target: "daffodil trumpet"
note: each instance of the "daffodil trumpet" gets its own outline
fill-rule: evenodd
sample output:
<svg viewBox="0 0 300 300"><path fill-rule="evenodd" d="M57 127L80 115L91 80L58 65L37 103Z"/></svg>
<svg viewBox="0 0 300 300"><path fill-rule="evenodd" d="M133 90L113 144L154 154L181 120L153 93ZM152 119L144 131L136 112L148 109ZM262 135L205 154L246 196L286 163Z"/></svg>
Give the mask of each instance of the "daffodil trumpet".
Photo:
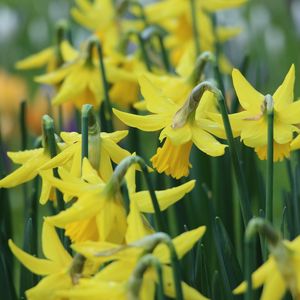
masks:
<svg viewBox="0 0 300 300"><path fill-rule="evenodd" d="M43 130L44 146L49 152L51 158L55 157L57 154L57 146L55 138L54 123L52 118L47 115L44 115L42 119L43 126ZM65 210L64 209L64 202L62 194L57 188L56 190L57 207L59 211ZM53 173L54 177L59 178L59 176L57 168L53 168Z"/></svg>
<svg viewBox="0 0 300 300"><path fill-rule="evenodd" d="M148 270L149 267L153 267L156 271L158 279L158 300L164 300L165 298L164 296L162 267L160 262L154 255L150 254L146 254L140 258L128 281L128 300L139 300L140 298L140 293L143 281L143 277L144 273Z"/></svg>
<svg viewBox="0 0 300 300"><path fill-rule="evenodd" d="M114 171L113 175L110 180L108 184L108 188L114 187L119 189L119 188L124 177L130 166L136 163L140 167L145 179L147 186L152 202L154 210L158 228L161 231L167 232L167 228L163 218L157 198L152 184L147 165L141 157L137 156L128 156L127 158L123 159Z"/></svg>
<svg viewBox="0 0 300 300"><path fill-rule="evenodd" d="M99 63L99 68L103 89L103 94L104 100L103 107L100 109L104 109L104 114L106 122L106 127L108 127L103 129L108 132L113 132L114 130L112 114L112 108L109 93L109 87L107 79L106 71L104 63L104 59L102 47L100 42L98 38L94 37L89 40L88 49L88 53L90 61L91 60L93 56L93 49L96 49L98 55Z"/></svg>

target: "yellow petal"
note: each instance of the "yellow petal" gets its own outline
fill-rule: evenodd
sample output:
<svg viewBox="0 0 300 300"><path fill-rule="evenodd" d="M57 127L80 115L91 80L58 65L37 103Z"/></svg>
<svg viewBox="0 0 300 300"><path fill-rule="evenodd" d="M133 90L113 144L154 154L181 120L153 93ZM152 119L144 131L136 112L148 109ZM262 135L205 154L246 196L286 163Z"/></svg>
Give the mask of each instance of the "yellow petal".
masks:
<svg viewBox="0 0 300 300"><path fill-rule="evenodd" d="M226 145L224 145L218 142L212 135L205 131L195 126L192 127L193 137L193 142L199 150L200 150L211 156L219 156L224 154L225 149Z"/></svg>
<svg viewBox="0 0 300 300"><path fill-rule="evenodd" d="M176 249L177 254L179 259L180 259L189 251L190 251L195 244L202 237L206 230L206 226L201 226L197 228L196 229L185 232L173 239L173 243ZM154 251L154 255L157 256L162 263L169 263L170 261L170 256L168 248L164 245L162 244L158 246L157 246Z"/></svg>
<svg viewBox="0 0 300 300"><path fill-rule="evenodd" d="M264 99L264 95L255 90L240 72L239 70L235 69L232 72L232 74L233 84L240 103L242 107L246 110L247 110L254 107L255 111L255 112L259 113L261 109L261 104L263 103Z"/></svg>
<svg viewBox="0 0 300 300"><path fill-rule="evenodd" d="M45 178L43 176L48 173L48 176L51 176L52 174L52 170L48 170L50 171L44 171L40 172L40 176L42 177L42 184L39 201L42 205L46 204L47 202L50 198L51 191L52 187L51 183Z"/></svg>
<svg viewBox="0 0 300 300"><path fill-rule="evenodd" d="M14 152L7 152L8 157L15 163L18 164L23 164L33 157L37 157L35 156L40 155L44 152L44 149L42 148L39 149L29 150Z"/></svg>
<svg viewBox="0 0 300 300"><path fill-rule="evenodd" d="M162 211L166 209L175 203L182 198L189 192L193 189L195 184L195 180L192 180L179 186L168 189L161 191L155 191L160 208ZM154 210L150 195L148 191L141 191L131 195L131 199L135 201L137 204L138 209L142 212L147 213L154 213Z"/></svg>
<svg viewBox="0 0 300 300"><path fill-rule="evenodd" d="M109 154L104 148L101 149L100 160L100 164L99 173L104 182L108 182L113 173L112 163L111 162Z"/></svg>
<svg viewBox="0 0 300 300"><path fill-rule="evenodd" d="M60 47L61 51L64 61L71 61L77 58L79 54L79 52L75 50L72 46L69 41L65 40L60 44Z"/></svg>
<svg viewBox="0 0 300 300"><path fill-rule="evenodd" d="M116 143L120 142L123 139L128 135L128 130L118 130L120 131L115 131L111 133L101 132L101 138L105 139L109 139Z"/></svg>
<svg viewBox="0 0 300 300"><path fill-rule="evenodd" d="M105 200L97 191L92 193L87 193L74 203L71 207L65 210L54 216L48 217L45 218L45 221L49 222L49 223L58 227L63 228L68 224L77 221L83 220L94 216L102 209L103 203Z"/></svg>
<svg viewBox="0 0 300 300"><path fill-rule="evenodd" d="M145 75L141 75L139 78L139 85L140 83L141 92L143 96L146 101L146 104L147 110L153 113L162 114L166 114L170 113L175 112L176 108L176 105L169 99L163 96L161 91L156 87L153 84L149 78Z"/></svg>
<svg viewBox="0 0 300 300"><path fill-rule="evenodd" d="M61 270L61 266L55 262L50 261L45 259L40 259L28 254L19 248L14 244L12 240L9 240L9 245L10 249L12 252L24 266L32 272L39 275L46 275L58 272Z"/></svg>
<svg viewBox="0 0 300 300"><path fill-rule="evenodd" d="M34 80L39 83L52 84L56 84L61 82L68 74L71 70L71 67L66 65L64 65L59 69L47 74L35 77Z"/></svg>
<svg viewBox="0 0 300 300"><path fill-rule="evenodd" d="M65 250L60 240L54 227L48 223L44 222L43 224L42 237L42 246L44 255L49 259L58 264L63 268L68 266L71 264L72 258L69 253Z"/></svg>
<svg viewBox="0 0 300 300"><path fill-rule="evenodd" d="M122 122L131 127L134 127L144 131L156 131L161 129L166 126L167 126L170 121L170 117L166 115L158 115L156 114L143 116L126 113L115 109L113 109L114 114L119 118Z"/></svg>
<svg viewBox="0 0 300 300"><path fill-rule="evenodd" d="M273 259L268 259L267 261L252 274L252 282L253 288L257 288L261 286L265 281L267 277L269 274L273 274L275 266L275 263ZM235 294L239 294L245 292L247 288L247 284L246 282L242 282L239 286L234 289L233 293Z"/></svg>
<svg viewBox="0 0 300 300"><path fill-rule="evenodd" d="M148 235L154 233L154 231L151 227L147 220L140 212L135 201L131 196L130 198L130 210L129 214L127 218L128 227L126 233L126 243L128 244L136 241L143 238Z"/></svg>
<svg viewBox="0 0 300 300"><path fill-rule="evenodd" d="M103 184L103 182L99 176L97 172L91 165L88 159L86 158L83 159L82 168L82 179L92 184Z"/></svg>
<svg viewBox="0 0 300 300"><path fill-rule="evenodd" d="M300 107L300 100L299 100L283 107L280 111L276 111L276 115L279 120L284 123L291 124L297 124L299 123Z"/></svg>
<svg viewBox="0 0 300 300"><path fill-rule="evenodd" d="M163 273L164 289L164 293L169 297L174 298L176 297L175 286L173 278L173 271L171 267L167 266L163 266ZM208 300L208 299L195 289L183 282L181 282L183 293L184 299L187 300Z"/></svg>
<svg viewBox="0 0 300 300"><path fill-rule="evenodd" d="M286 285L284 281L284 280L279 272L280 271L274 270L274 272L268 276L264 286L262 295L261 296L261 300L268 300L270 299L275 300L280 300L284 296L286 289Z"/></svg>
<svg viewBox="0 0 300 300"><path fill-rule="evenodd" d="M293 133L294 131L298 131L300 130L296 127L292 125L276 122L276 120L275 119L274 130L274 140L279 144L285 144L290 142L293 138Z"/></svg>
<svg viewBox="0 0 300 300"><path fill-rule="evenodd" d="M55 54L54 55L54 50L51 46L51 48L47 48L41 51L22 60L17 62L15 66L16 66L17 69L28 69L39 68L47 64Z"/></svg>
<svg viewBox="0 0 300 300"><path fill-rule="evenodd" d="M274 102L274 106L275 110L279 110L279 111L287 105L292 103L294 99L294 89L295 73L295 69L294 65L292 65L282 84L281 84L273 95Z"/></svg>
<svg viewBox="0 0 300 300"><path fill-rule="evenodd" d="M192 140L192 131L189 122L187 122L183 127L179 128L172 128L171 125L169 125L163 129L161 133L159 138L161 142L164 138L168 137L174 145L179 145L184 144Z"/></svg>
<svg viewBox="0 0 300 300"><path fill-rule="evenodd" d="M110 139L107 139L102 141L102 146L104 149L109 155L112 161L118 164L125 158L131 155L130 152L122 148Z"/></svg>
<svg viewBox="0 0 300 300"><path fill-rule="evenodd" d="M61 273L51 275L44 278L34 287L26 291L26 299L31 300L52 300L56 298L56 291L67 289L70 289L72 286L71 278L69 274L65 271L66 272L59 272Z"/></svg>

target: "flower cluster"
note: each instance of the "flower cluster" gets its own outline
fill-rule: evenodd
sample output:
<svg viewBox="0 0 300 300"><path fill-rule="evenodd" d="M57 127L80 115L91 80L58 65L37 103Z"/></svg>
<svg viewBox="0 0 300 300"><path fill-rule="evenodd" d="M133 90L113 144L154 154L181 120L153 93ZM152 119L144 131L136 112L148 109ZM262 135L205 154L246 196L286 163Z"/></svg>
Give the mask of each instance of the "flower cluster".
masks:
<svg viewBox="0 0 300 300"><path fill-rule="evenodd" d="M51 106L58 108L56 114L46 108L48 115L43 115L41 130L33 130L41 134L27 151L26 110L22 110L23 151L6 153L13 163L21 165L7 175L0 171L0 191L23 184L28 224L25 239L32 235L37 244L37 202L47 207L43 209L41 249L45 258L38 258L38 247L21 249L10 238L8 242L10 250L27 269L43 278L23 290L28 300L61 300L110 299L148 300L173 298L179 300L219 299L215 292L217 285L228 297L245 292L250 299L252 290L264 284L261 300L281 299L287 289L295 299L300 299L299 272L299 237L300 232L297 181L297 170L293 183L293 195L287 195L285 202L292 220L287 226L294 240L290 242L283 239L266 220L250 220L254 214L254 200L249 197L243 165L235 138L254 150L259 160L267 160L266 198L261 213L269 222L273 221L273 163L289 158L292 150L300 149L300 101L294 101L295 65L291 66L282 83L272 95L259 93L237 69L233 68L221 45L240 33L240 28L219 26L216 19L216 12L243 6L246 0L174 0L148 1L77 0L71 11L72 18L91 34L77 48L72 44L71 29L64 21L57 25L55 42L49 47L16 63L17 70L44 68L45 73L34 77L35 82L52 89L49 95ZM232 256L233 249L224 226L216 215L214 194L206 187L228 180L226 174L234 173L237 188L232 190L230 197L237 192L241 213L236 208L235 240L241 239L240 221L251 234L246 236L247 248L254 231L260 232L263 264L251 277L251 263L246 267L246 281L241 282L238 260ZM207 289L196 284L198 266L202 265L201 282L209 281L202 238L206 230L209 225L207 239L214 236L222 278L222 285L216 272ZM202 193L208 198L209 219L198 216ZM221 178L210 180L201 164L201 157L209 158L204 166L213 165L212 170ZM195 173L190 169L197 163L204 180L196 187ZM197 222L190 222L183 217L188 206L189 212L197 215ZM186 277L180 270L191 256L193 261ZM156 132L152 148L144 132ZM223 78L231 75L232 81L224 86ZM217 186L213 193L222 195L223 190ZM54 125L53 116L58 116L58 129ZM270 253L268 260L266 253L268 242ZM30 232L31 221L36 228ZM66 121L72 129L67 131ZM4 101L0 100L0 112ZM227 173L220 168L219 161ZM230 263L238 268L228 267Z"/></svg>

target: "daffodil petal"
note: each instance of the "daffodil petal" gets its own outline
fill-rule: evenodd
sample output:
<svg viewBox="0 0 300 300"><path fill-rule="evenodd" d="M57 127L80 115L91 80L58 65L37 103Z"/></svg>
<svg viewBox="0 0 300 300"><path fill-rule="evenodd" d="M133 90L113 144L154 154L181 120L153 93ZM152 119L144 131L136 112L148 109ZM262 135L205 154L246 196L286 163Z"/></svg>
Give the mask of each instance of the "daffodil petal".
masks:
<svg viewBox="0 0 300 300"><path fill-rule="evenodd" d="M211 156L218 156L223 155L226 147L226 145L222 144L215 139L212 135L205 131L195 126L192 127L193 137L193 142L199 150L200 150Z"/></svg>
<svg viewBox="0 0 300 300"><path fill-rule="evenodd" d="M184 197L184 195L191 191L195 185L195 180L192 180L179 186L168 189L161 191L155 191L160 208L162 211L166 209ZM141 212L148 213L154 213L154 209L150 195L148 191L141 191L131 195L131 199L136 202L138 208Z"/></svg>
<svg viewBox="0 0 300 300"><path fill-rule="evenodd" d="M43 148L39 148L39 149L28 150L15 152L7 152L8 157L15 163L18 164L23 164L27 162L28 160L32 159L32 157L40 155L44 152L44 150Z"/></svg>
<svg viewBox="0 0 300 300"><path fill-rule="evenodd" d="M16 64L16 68L21 70L24 69L39 68L47 64L47 62L52 58L50 57L54 56L54 50L51 46L51 48L47 48L39 52L24 59L17 62Z"/></svg>
<svg viewBox="0 0 300 300"><path fill-rule="evenodd" d="M273 274L273 270L275 266L275 263L273 259L268 259L265 263L256 270L252 275L252 282L253 288L257 288L261 286L265 281L267 277L269 274ZM242 282L239 286L234 289L233 293L235 294L239 294L245 292L247 288L247 284L246 282Z"/></svg>
<svg viewBox="0 0 300 300"><path fill-rule="evenodd" d="M161 142L164 138L168 137L174 145L179 145L184 144L192 140L192 132L190 124L187 122L183 127L179 128L172 128L171 125L169 125L163 129L161 133L159 138Z"/></svg>
<svg viewBox="0 0 300 300"><path fill-rule="evenodd" d="M276 300L280 300L284 296L286 289L286 285L283 278L282 277L278 270L274 270L274 272L270 274L266 280L261 297L261 300L270 300L268 299Z"/></svg>
<svg viewBox="0 0 300 300"><path fill-rule="evenodd" d="M180 260L195 244L204 234L206 230L206 226L201 226L197 228L183 233L173 239L173 243L176 249L177 254ZM161 244L156 247L154 251L154 255L159 258L159 260L163 263L169 263L170 261L170 256L169 251L166 245Z"/></svg>
<svg viewBox="0 0 300 300"><path fill-rule="evenodd" d="M32 272L39 275L46 275L58 272L61 270L61 266L55 262L50 261L45 259L40 259L28 254L19 248L14 244L12 240L9 240L9 245L10 249L12 252L24 266Z"/></svg>
<svg viewBox="0 0 300 300"><path fill-rule="evenodd" d="M292 103L294 99L294 89L295 73L295 69L294 65L292 65L282 84L281 84L273 95L275 109L281 110L283 108L287 105Z"/></svg>
<svg viewBox="0 0 300 300"><path fill-rule="evenodd" d="M168 116L164 115L156 114L143 116L126 113L115 109L113 109L114 114L123 122L127 125L131 127L134 127L144 131L156 131L161 129L167 125L170 119Z"/></svg>
<svg viewBox="0 0 300 300"><path fill-rule="evenodd" d="M65 250L60 240L54 227L46 222L43 223L42 238L42 247L44 255L50 260L56 262L61 265L62 268L67 266L71 264L72 258L69 253Z"/></svg>
<svg viewBox="0 0 300 300"><path fill-rule="evenodd" d="M258 111L259 112L261 104L262 104L264 99L264 95L255 90L240 72L239 70L235 69L232 72L232 74L233 84L240 103L243 108L247 110L252 107L256 107Z"/></svg>

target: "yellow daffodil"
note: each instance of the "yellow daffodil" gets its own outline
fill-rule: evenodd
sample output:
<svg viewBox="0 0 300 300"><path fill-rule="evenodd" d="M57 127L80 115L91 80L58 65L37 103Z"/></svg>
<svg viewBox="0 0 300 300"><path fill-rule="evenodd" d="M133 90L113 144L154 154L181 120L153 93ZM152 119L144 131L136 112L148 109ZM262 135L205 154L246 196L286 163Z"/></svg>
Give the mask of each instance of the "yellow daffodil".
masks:
<svg viewBox="0 0 300 300"><path fill-rule="evenodd" d="M207 111L214 110L214 97L212 93L205 92L198 106L186 113L186 109L188 109L190 98L183 100L179 102L164 95L159 88L154 85L148 77L142 76L140 80L141 92L146 100L147 110L153 114L143 116L130 114L114 109L115 115L127 125L138 128L145 131L155 131L163 129L160 135L160 141L164 141L163 146L157 149L157 153L151 159L153 165L160 173L164 172L169 175L177 179L188 175L190 165L189 156L193 142L198 149L212 156L216 156L223 155L225 146L218 142L211 134L212 133L220 137L224 137L222 127L209 120L206 115ZM182 92L179 86L177 87L178 93Z"/></svg>
<svg viewBox="0 0 300 300"><path fill-rule="evenodd" d="M145 249L144 249L146 238L149 242L153 237L148 235L141 239L140 232L144 230L137 227L137 223L130 223L127 229L136 234L132 243L128 244L129 248L123 247L121 248L116 245L110 251L108 245L100 242L86 242L73 245L76 250L95 262L108 261L115 260L101 270L93 279L97 282L122 282L126 283L135 267L138 262L139 258ZM153 254L162 264L164 285L164 292L168 297L175 298L175 289L171 267L167 264L170 264L170 255L168 249L165 245L161 244L154 249ZM186 254L205 233L205 226L201 226L197 228L184 233L173 239L173 243L175 247L179 260ZM141 295L147 295L145 299L154 299L155 291L154 284L157 279L156 275L153 269L149 269L145 274L143 280L144 283L141 289ZM183 294L185 300L201 300L208 299L197 291L182 281ZM101 295L101 290L90 288L91 292L94 296ZM139 223L140 226L144 226L143 223ZM76 293L70 292L72 296ZM78 288L80 291L80 284Z"/></svg>
<svg viewBox="0 0 300 300"><path fill-rule="evenodd" d="M167 29L170 33L166 40L166 44L171 50L172 58L174 63L177 63L185 52L195 48L194 43L193 25L191 13L191 1L187 0L166 0L162 1L156 2L150 4L145 7L146 14L150 22L158 23ZM215 35L211 18L208 14L224 9L234 8L240 6L246 2L245 0L235 0L225 1L213 0L202 2L204 1L195 0L196 24L198 31L198 36L200 47L199 51L209 51L214 52L216 42L224 42L235 36L240 32L240 28L235 28L217 27ZM222 57L222 61L224 61L226 57Z"/></svg>
<svg viewBox="0 0 300 300"><path fill-rule="evenodd" d="M14 163L23 165L2 179L0 181L0 187L7 188L14 187L34 179L37 175L41 175L42 179L42 188L40 198L40 203L45 204L50 198L54 200L54 195L51 195L52 189L51 185L43 175L48 175L48 176L52 174L52 170L48 170L40 171L40 167L46 163L51 160L50 154L47 150L43 148L38 149L21 151L17 152L8 152L7 155ZM60 146L63 147L62 143Z"/></svg>
<svg viewBox="0 0 300 300"><path fill-rule="evenodd" d="M254 148L257 154L260 159L266 159L267 153L267 115L265 101L265 96L253 88L238 70L234 69L232 73L233 84L241 106L244 110L235 114L230 114L230 119L233 129L240 133L241 139L246 146ZM289 157L290 151L290 144L293 138L293 132L299 132L299 128L295 126L299 123L300 105L300 101L293 102L294 94L293 92L295 76L295 70L294 65L292 65L282 84L281 84L273 95L274 107L274 161L282 160L285 157Z"/></svg>
<svg viewBox="0 0 300 300"><path fill-rule="evenodd" d="M283 241L272 251L267 261L252 274L252 284L254 289L264 285L262 294L260 300L267 300L271 299L278 300L283 299L286 290L290 290L294 299L299 299L300 295L300 273L299 269L300 263L300 238L298 237L293 241ZM234 291L234 294L239 294L245 292L247 288L246 282L242 282Z"/></svg>
<svg viewBox="0 0 300 300"><path fill-rule="evenodd" d="M84 104L88 103L97 108L101 105L103 98L103 85L102 83L99 63L99 59L93 53L92 41L83 46L82 52L78 52L76 51L65 43L62 47L62 52L64 60L68 62L59 69L51 73L37 77L36 81L40 83L56 84L62 81L63 82L56 96L52 100L52 104L56 105L71 101L79 108ZM107 81L112 82L126 79L128 80L137 78L128 72L123 72L115 67L111 62L106 60L105 65L107 73Z"/></svg>
<svg viewBox="0 0 300 300"><path fill-rule="evenodd" d="M90 149L97 148L93 150L94 152L91 156L90 160L95 163L92 164L97 170L99 175L104 181L108 181L113 172L112 166L112 162L118 164L121 160L130 155L128 151L122 148L118 144L129 132L125 130L123 131L118 131L111 133L102 132L100 135L100 145L90 145ZM61 132L61 139L65 142L66 146L64 150L48 162L42 166L42 170L52 169L57 167L66 166L72 175L79 178L81 174L81 134L74 132Z"/></svg>
<svg viewBox="0 0 300 300"><path fill-rule="evenodd" d="M67 172L60 168L59 173L62 179L48 178L50 182L64 193L78 198L77 202L68 209L55 216L46 218L47 221L59 227L66 228L66 234L70 236L73 241L98 240L119 243L124 243L126 228L126 215L122 197L118 188L113 186L111 182L104 184L97 175L96 171L92 169L88 161L84 158L84 166L82 172L82 180L73 177ZM170 205L182 198L188 192L194 187L194 181L191 181L175 188L156 192L161 211L165 209ZM138 203L138 209L145 212L154 213L152 203L148 192L142 191L128 195Z"/></svg>
<svg viewBox="0 0 300 300"><path fill-rule="evenodd" d="M11 250L21 263L33 273L38 275L45 276L36 286L26 291L26 296L28 300L35 300L39 299L52 300L58 299L55 293L60 289L70 288L72 284L71 278L68 271L72 262L72 258L68 252L63 247L57 235L55 228L44 222L42 236L42 249L46 259L42 259L28 254L19 248L10 240L9 242L9 246Z"/></svg>

